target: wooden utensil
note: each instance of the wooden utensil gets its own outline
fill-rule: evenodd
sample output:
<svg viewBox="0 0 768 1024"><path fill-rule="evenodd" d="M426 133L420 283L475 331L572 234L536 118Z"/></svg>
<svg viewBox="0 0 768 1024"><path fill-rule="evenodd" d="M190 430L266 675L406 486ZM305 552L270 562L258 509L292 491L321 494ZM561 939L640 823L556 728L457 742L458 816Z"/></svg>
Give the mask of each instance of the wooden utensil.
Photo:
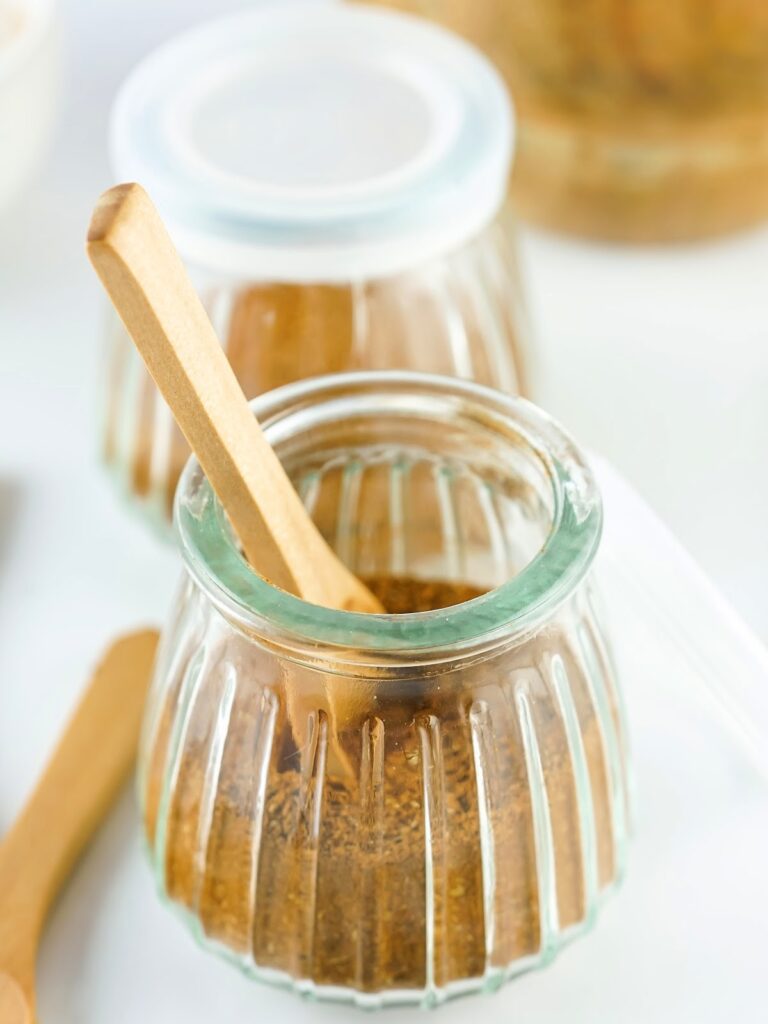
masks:
<svg viewBox="0 0 768 1024"><path fill-rule="evenodd" d="M252 568L271 583L310 602L334 608L367 612L383 612L381 604L335 555L317 530L251 411L200 300L149 197L138 184L124 184L106 191L95 209L88 234L87 249L92 264L236 530Z"/></svg>
<svg viewBox="0 0 768 1024"><path fill-rule="evenodd" d="M127 776L135 756L143 707L157 643L156 631L142 631L121 638L107 650L34 791L12 829L0 846L0 1024L32 1024L35 1010L35 965L38 943L49 908L74 863Z"/></svg>
<svg viewBox="0 0 768 1024"><path fill-rule="evenodd" d="M88 255L115 307L236 530L252 568L268 581L310 602L327 607L360 612L382 613L385 609L369 590L344 566L319 533L254 416L218 340L209 319L158 214L144 190L137 184L124 184L108 190L99 201L92 218L87 241ZM370 707L370 687L347 679L340 685L327 676L324 683L325 711L331 716L332 753L340 769L349 775L352 769L338 741L338 727L360 719ZM312 721L298 688L287 682L286 697L294 737L299 749L311 741Z"/></svg>

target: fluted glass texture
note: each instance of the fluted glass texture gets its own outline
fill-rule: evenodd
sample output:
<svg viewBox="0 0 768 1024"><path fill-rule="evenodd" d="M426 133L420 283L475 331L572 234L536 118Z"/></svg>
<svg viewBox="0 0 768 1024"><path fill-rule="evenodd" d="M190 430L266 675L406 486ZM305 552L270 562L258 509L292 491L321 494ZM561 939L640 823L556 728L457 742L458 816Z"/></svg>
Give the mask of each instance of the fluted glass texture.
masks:
<svg viewBox="0 0 768 1024"><path fill-rule="evenodd" d="M383 278L335 284L233 280L197 270L193 273L202 299L240 383L249 399L283 384L323 374L355 370L409 370L450 375L483 383L513 394L529 394L528 329L516 259L512 218L507 212L464 246L402 273ZM111 316L107 336L107 370L103 453L122 492L160 524L169 520L175 488L190 450L120 323Z"/></svg>
<svg viewBox="0 0 768 1024"><path fill-rule="evenodd" d="M176 513L187 568L172 619L165 629L142 742L140 788L148 843L160 892L184 914L200 941L225 953L250 974L317 997L348 1000L366 1006L413 1002L431 1005L461 992L492 989L523 970L546 963L564 942L590 927L602 897L623 875L627 836L626 736L618 688L593 588L591 564L600 534L600 503L587 467L560 429L531 406L470 385L421 376L357 375L287 389L260 400L259 415L323 533L362 577L404 576L494 588L480 598L439 611L397 616L364 616L313 608L270 587L247 570L207 485L194 463L184 473Z"/></svg>

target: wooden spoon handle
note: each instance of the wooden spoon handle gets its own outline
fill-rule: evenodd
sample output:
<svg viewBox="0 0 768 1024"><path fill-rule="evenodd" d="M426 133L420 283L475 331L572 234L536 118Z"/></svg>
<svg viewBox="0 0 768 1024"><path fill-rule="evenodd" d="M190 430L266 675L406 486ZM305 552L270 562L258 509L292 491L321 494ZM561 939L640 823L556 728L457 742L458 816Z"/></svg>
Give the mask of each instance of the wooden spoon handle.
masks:
<svg viewBox="0 0 768 1024"><path fill-rule="evenodd" d="M109 190L101 198L93 216L88 236L88 254L113 303L232 522L253 568L274 584L311 602L334 607L381 612L381 606L364 586L342 565L317 531L251 411L196 292L151 201L140 186L128 183Z"/></svg>
<svg viewBox="0 0 768 1024"><path fill-rule="evenodd" d="M128 635L115 642L105 654L26 806L0 847L0 969L8 970L31 998L37 940L49 906L73 864L127 776L135 757L143 708L157 643L157 632L149 630Z"/></svg>

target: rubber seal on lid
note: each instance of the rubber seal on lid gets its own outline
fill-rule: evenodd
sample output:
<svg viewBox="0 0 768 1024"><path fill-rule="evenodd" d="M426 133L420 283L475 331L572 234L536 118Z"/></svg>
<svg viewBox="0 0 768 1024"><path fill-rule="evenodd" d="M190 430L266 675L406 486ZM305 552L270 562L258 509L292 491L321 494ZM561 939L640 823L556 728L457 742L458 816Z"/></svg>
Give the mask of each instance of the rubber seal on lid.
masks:
<svg viewBox="0 0 768 1024"><path fill-rule="evenodd" d="M145 59L125 81L112 111L111 142L114 171L121 180L139 180L153 196L181 252L190 263L229 274L269 280L340 281L394 274L463 244L494 217L505 195L512 148L513 118L504 85L487 59L457 37L419 18L355 6L292 3L239 14L204 24L172 40Z"/></svg>

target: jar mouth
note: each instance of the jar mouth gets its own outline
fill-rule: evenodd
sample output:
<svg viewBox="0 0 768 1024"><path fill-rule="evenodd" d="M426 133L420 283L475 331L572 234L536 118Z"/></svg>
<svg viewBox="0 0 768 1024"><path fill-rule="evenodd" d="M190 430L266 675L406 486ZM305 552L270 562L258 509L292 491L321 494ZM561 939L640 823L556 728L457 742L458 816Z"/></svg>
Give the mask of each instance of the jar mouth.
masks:
<svg viewBox="0 0 768 1024"><path fill-rule="evenodd" d="M174 523L185 566L197 584L227 618L264 640L299 649L331 648L345 651L347 660L369 662L375 652L399 657L429 651L437 659L513 641L533 631L572 593L592 564L602 530L602 504L592 472L574 442L551 417L524 399L514 398L478 384L429 374L379 371L331 375L287 385L263 395L250 403L267 437L279 453L297 431L306 432L346 417L365 416L373 404L395 417L407 410L425 419L461 416L478 429L524 444L529 455L538 462L549 492L550 528L541 547L516 575L480 596L463 603L432 611L375 615L335 610L311 604L270 584L251 569L240 550L223 509L194 457L190 458L179 481L174 508Z"/></svg>

